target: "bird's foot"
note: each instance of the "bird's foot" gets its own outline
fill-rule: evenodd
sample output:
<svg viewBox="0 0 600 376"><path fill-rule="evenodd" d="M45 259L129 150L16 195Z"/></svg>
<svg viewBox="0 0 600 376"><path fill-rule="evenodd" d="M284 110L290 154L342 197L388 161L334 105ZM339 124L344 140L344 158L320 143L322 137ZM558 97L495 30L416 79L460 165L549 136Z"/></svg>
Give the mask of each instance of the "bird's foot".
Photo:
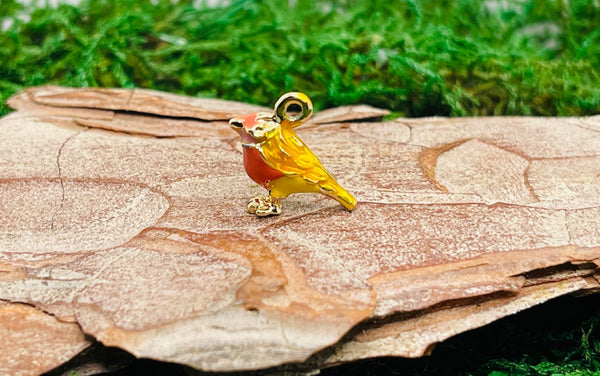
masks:
<svg viewBox="0 0 600 376"><path fill-rule="evenodd" d="M269 197L256 197L249 201L247 205L247 211L260 217L264 217L272 215L279 215L282 211L280 202L276 202Z"/></svg>
<svg viewBox="0 0 600 376"><path fill-rule="evenodd" d="M268 202L269 200L270 202L269 197L266 197L258 196L247 202L247 211L252 214L255 214L259 207L266 205L267 200Z"/></svg>

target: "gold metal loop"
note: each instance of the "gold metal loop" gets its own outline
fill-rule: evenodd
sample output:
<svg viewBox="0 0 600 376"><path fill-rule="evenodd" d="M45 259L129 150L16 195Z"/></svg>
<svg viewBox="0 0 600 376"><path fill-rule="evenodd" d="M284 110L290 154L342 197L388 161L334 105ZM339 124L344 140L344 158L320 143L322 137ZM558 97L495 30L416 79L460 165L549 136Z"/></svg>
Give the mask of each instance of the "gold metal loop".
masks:
<svg viewBox="0 0 600 376"><path fill-rule="evenodd" d="M275 120L280 123L285 119L294 125L298 125L303 122L309 119L313 112L313 108L311 100L305 94L298 92L291 92L283 95L278 99L274 106Z"/></svg>

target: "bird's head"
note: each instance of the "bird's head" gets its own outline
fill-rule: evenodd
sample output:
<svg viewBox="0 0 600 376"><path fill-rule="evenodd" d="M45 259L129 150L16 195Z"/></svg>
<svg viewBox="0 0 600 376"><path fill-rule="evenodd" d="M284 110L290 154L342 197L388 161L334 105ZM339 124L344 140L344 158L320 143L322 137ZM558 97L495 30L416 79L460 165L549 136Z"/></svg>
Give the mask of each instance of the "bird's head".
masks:
<svg viewBox="0 0 600 376"><path fill-rule="evenodd" d="M274 129L283 124L293 127L300 125L310 117L313 111L312 102L305 94L296 92L290 92L281 96L275 104L273 113L261 112L231 119L229 122L230 126L244 139L248 135L256 140L264 138L266 133Z"/></svg>
<svg viewBox="0 0 600 376"><path fill-rule="evenodd" d="M279 126L279 124L273 121L273 117L272 113L260 112L234 118L229 121L231 128L237 132L241 136L243 141L245 142L249 141L249 137L255 140L264 139L265 133Z"/></svg>

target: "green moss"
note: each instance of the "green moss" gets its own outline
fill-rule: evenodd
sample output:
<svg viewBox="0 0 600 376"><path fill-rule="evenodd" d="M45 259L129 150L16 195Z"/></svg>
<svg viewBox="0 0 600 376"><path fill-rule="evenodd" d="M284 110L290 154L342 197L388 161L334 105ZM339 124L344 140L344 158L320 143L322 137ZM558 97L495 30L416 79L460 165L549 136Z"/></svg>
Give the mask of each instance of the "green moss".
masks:
<svg viewBox="0 0 600 376"><path fill-rule="evenodd" d="M377 0L368 2L353 0L334 2L321 0L285 1L237 0L225 8L194 7L194 1L171 2L86 0L77 6L61 5L56 9L46 8L28 9L32 20L24 22L17 17L24 9L14 0L0 0L0 14L14 20L13 27L0 34L0 103L10 95L26 86L48 83L76 86L144 87L197 96L219 97L268 105L284 91L300 90L310 94L318 108L365 102L407 116L521 114L544 115L586 115L600 112L600 79L596 68L600 61L600 9L589 0L512 0L507 8L501 1L449 0ZM8 112L6 107L0 107L0 114Z"/></svg>

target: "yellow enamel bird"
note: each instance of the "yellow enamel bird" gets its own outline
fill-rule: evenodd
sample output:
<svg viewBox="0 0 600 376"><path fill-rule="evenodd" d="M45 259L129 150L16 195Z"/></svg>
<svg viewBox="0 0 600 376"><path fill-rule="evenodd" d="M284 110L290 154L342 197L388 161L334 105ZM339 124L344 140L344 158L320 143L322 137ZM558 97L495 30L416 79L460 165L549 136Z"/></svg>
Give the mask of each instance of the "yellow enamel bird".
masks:
<svg viewBox="0 0 600 376"><path fill-rule="evenodd" d="M273 113L261 112L231 119L230 126L240 135L243 148L243 161L245 170L249 177L268 191L269 195L265 197L257 197L248 202L248 212L260 216L278 215L282 213L281 200L294 193L321 193L337 200L348 210L354 210L357 200L340 185L322 165L315 155L294 132L293 128L303 123L312 115L313 109L311 100L304 93L292 92L283 95L275 104Z"/></svg>

